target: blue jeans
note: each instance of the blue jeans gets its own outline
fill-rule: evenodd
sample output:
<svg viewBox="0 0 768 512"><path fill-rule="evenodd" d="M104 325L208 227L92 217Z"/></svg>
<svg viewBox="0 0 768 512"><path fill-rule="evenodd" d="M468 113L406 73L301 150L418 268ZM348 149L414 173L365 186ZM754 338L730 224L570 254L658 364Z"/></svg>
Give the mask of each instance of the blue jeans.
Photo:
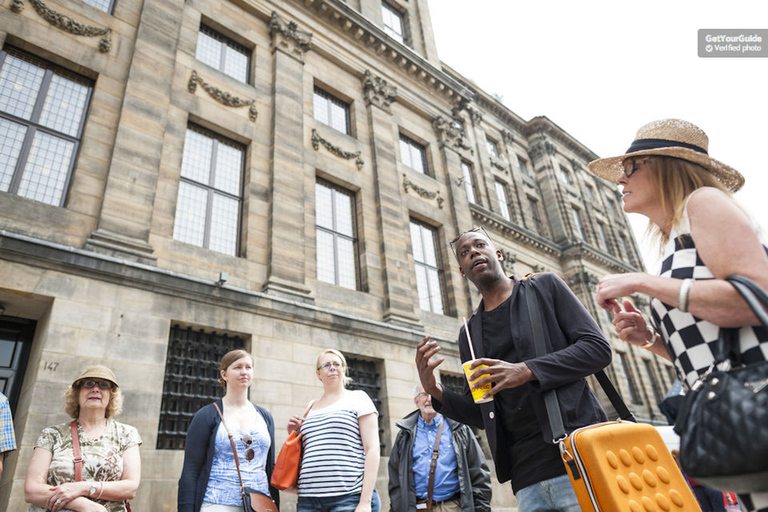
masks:
<svg viewBox="0 0 768 512"><path fill-rule="evenodd" d="M361 494L356 494L327 497L298 497L297 512L353 512L359 503ZM371 512L380 512L381 504L377 491L374 488L371 504Z"/></svg>
<svg viewBox="0 0 768 512"><path fill-rule="evenodd" d="M518 512L582 512L569 478L566 474L561 476L539 482L519 490L516 496L518 503Z"/></svg>

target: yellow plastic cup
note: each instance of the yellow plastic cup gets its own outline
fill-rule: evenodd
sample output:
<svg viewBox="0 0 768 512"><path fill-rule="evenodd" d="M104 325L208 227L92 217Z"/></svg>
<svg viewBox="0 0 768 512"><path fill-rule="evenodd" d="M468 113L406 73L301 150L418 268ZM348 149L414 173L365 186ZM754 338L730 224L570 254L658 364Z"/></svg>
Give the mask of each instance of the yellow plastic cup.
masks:
<svg viewBox="0 0 768 512"><path fill-rule="evenodd" d="M490 382L483 386L475 389L471 387L473 383L489 374L478 374L478 370L488 366L484 364L477 366L474 370L470 370L470 367L475 360L470 360L462 364L465 375L470 386L470 390L474 401L477 404L485 403L493 400L493 396L482 398L486 393L491 391L492 385ZM475 374L476 376L475 380L470 380L470 374Z"/></svg>

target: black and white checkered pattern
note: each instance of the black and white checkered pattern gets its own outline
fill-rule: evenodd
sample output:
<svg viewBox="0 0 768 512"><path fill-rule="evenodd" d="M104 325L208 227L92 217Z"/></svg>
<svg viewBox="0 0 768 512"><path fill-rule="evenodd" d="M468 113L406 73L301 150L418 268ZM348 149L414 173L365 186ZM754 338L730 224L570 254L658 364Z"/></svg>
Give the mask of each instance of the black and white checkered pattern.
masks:
<svg viewBox="0 0 768 512"><path fill-rule="evenodd" d="M709 345L719 338L720 328L714 324L696 317L690 313L683 313L674 306L666 304L654 298L651 302L653 323L666 341L673 357L675 366L682 382L692 385L701 373L705 372L713 363L715 358ZM680 279L691 278L697 280L714 279L713 275L700 259L689 230L681 235L673 230L665 250L659 276ZM740 355L744 364L751 364L768 360L768 329L761 327L747 327L740 328L739 337ZM739 495L742 508L748 512L768 512L768 492ZM687 211L682 225L688 226ZM766 241L761 237L764 247Z"/></svg>

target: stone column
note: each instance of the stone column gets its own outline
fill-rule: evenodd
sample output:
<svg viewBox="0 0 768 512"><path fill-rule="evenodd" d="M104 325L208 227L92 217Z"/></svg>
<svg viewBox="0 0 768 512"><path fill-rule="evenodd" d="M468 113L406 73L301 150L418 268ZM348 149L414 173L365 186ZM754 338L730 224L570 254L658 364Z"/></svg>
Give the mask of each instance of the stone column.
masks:
<svg viewBox="0 0 768 512"><path fill-rule="evenodd" d="M418 325L419 320L414 311L414 274L408 259L408 249L410 233L407 216L401 208L392 208L391 205L404 205L403 190L397 166L396 149L399 143L393 139L392 119L390 105L397 97L396 88L388 85L386 81L366 71L363 83L371 134L376 201L381 240L380 249L382 278L384 286L384 321L395 324L411 327Z"/></svg>
<svg viewBox="0 0 768 512"><path fill-rule="evenodd" d="M273 74L273 98L272 120L273 138L270 175L271 181L271 192L268 272L263 291L311 303L310 290L306 285L305 212L304 159L303 92L304 55L310 48L312 34L298 29L294 21L286 23L273 11L270 23L270 34L272 38Z"/></svg>
<svg viewBox="0 0 768 512"><path fill-rule="evenodd" d="M87 249L147 264L154 264L156 260L152 246L148 243L159 168L161 161L164 135L169 111L174 67L183 15L185 0L169 0L162 2L144 2L138 25L136 44L131 63L107 181L98 226L86 242Z"/></svg>

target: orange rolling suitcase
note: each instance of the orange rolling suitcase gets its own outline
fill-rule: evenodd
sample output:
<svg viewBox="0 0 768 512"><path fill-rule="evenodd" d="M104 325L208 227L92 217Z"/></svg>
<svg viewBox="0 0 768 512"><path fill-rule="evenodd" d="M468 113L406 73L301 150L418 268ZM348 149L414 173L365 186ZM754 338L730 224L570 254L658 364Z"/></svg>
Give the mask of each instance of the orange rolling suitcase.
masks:
<svg viewBox="0 0 768 512"><path fill-rule="evenodd" d="M560 444L561 454L583 512L664 512L701 511L695 497L657 430L652 425L620 421L588 426L575 430Z"/></svg>
<svg viewBox="0 0 768 512"><path fill-rule="evenodd" d="M566 435L555 389L549 390L543 395L555 444L559 443L562 458L579 502L582 512L701 512L698 502L657 430L650 425L636 423L633 416L604 372L600 370L595 376L623 421L601 423L580 428ZM532 327L536 356L541 357L547 353L544 330L536 293L528 293L526 298ZM521 282L535 292L532 280L526 278Z"/></svg>

